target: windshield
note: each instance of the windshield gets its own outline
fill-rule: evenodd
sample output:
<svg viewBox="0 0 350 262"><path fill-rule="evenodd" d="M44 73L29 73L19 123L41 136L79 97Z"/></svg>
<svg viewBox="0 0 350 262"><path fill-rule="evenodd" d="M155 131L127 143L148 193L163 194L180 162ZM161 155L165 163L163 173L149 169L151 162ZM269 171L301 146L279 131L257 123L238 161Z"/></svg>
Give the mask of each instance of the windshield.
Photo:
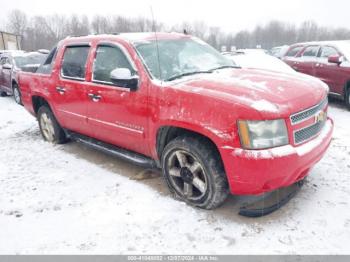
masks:
<svg viewBox="0 0 350 262"><path fill-rule="evenodd" d="M153 77L161 80L170 81L185 75L200 73L210 73L210 71L220 68L235 67L234 62L229 60L209 45L197 39L173 39L169 40L158 40L158 48L156 41L150 41L134 44L139 54L142 58L147 68ZM159 60L157 54L157 48L159 51Z"/></svg>
<svg viewBox="0 0 350 262"><path fill-rule="evenodd" d="M16 56L14 57L15 63L18 68L21 68L27 65L35 65L40 64L43 62L47 55L39 53L34 53L36 54L25 54L22 56Z"/></svg>

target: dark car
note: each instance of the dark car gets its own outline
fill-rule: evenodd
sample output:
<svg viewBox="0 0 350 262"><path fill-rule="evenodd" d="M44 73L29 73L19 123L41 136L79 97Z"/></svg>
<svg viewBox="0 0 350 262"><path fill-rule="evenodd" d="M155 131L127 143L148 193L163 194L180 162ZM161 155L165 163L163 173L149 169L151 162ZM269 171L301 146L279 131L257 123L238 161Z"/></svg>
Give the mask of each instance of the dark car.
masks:
<svg viewBox="0 0 350 262"><path fill-rule="evenodd" d="M297 71L319 78L328 85L330 90L329 94L345 100L346 105L350 110L350 41L326 41L322 42L312 42L292 45L286 54L283 60Z"/></svg>
<svg viewBox="0 0 350 262"><path fill-rule="evenodd" d="M35 72L42 62L46 59L47 55L46 50L40 50L36 52L12 51L7 51L3 52L0 56L0 92L1 96L13 95L16 103L21 104L21 93L18 87L18 80L17 73L20 71Z"/></svg>

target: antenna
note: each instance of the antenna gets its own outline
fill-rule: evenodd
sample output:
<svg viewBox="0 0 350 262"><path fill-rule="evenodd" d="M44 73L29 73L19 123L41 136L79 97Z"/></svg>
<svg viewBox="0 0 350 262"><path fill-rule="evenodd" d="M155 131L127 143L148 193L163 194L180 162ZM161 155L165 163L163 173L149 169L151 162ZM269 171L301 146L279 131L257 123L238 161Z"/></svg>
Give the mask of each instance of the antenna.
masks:
<svg viewBox="0 0 350 262"><path fill-rule="evenodd" d="M160 61L160 55L159 51L158 38L157 33L155 20L152 6L150 6L151 15L152 15L153 30L155 35L156 43L156 48L158 64L159 76L161 80L162 81L163 81L162 78L161 66Z"/></svg>

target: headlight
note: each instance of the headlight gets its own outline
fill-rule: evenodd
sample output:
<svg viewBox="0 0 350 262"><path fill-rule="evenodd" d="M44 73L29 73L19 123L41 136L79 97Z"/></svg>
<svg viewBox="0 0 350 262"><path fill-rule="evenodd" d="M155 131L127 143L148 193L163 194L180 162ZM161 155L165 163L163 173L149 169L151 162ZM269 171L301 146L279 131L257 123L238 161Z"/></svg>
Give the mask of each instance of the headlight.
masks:
<svg viewBox="0 0 350 262"><path fill-rule="evenodd" d="M288 134L285 122L282 118L278 120L256 121L244 121L242 120L238 121L239 134L241 142L243 148L248 149L262 149L275 147L289 144Z"/></svg>

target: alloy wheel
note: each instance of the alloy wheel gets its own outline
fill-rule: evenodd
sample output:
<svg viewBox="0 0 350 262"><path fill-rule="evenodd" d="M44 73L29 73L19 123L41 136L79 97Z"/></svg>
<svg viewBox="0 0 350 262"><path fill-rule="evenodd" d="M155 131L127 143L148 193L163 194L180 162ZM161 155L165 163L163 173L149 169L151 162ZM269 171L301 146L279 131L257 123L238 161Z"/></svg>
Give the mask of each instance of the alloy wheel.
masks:
<svg viewBox="0 0 350 262"><path fill-rule="evenodd" d="M50 142L53 142L55 138L55 133L53 123L49 116L45 113L44 112L41 116L40 120L40 124L41 126L42 132L46 140Z"/></svg>
<svg viewBox="0 0 350 262"><path fill-rule="evenodd" d="M199 160L190 153L183 150L176 150L171 153L168 159L167 163L167 167L169 175L169 179L177 193L183 196L188 199L195 200L202 198L206 194L208 186L208 181L203 167Z"/></svg>
<svg viewBox="0 0 350 262"><path fill-rule="evenodd" d="M13 91L14 99L17 104L20 104L21 102L20 92L19 91L17 87L15 87Z"/></svg>

